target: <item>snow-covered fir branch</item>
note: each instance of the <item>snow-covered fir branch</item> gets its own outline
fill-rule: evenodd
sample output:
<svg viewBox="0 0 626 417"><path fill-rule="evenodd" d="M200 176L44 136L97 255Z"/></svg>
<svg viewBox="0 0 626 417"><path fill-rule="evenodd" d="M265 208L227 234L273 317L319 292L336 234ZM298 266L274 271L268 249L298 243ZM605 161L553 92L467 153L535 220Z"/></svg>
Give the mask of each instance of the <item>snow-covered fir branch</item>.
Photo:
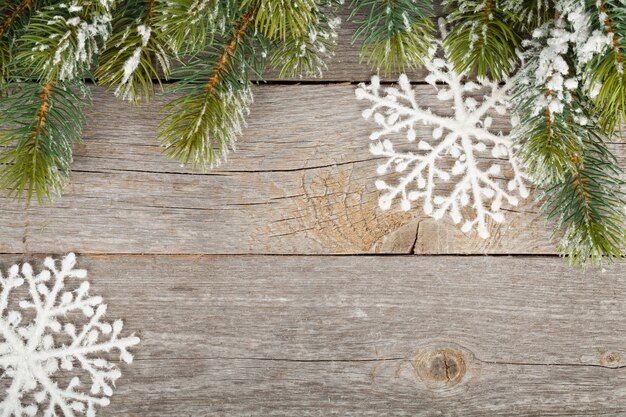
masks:
<svg viewBox="0 0 626 417"><path fill-rule="evenodd" d="M111 32L112 9L113 2L109 0L98 0L93 3L85 1L75 1L71 3L60 3L46 7L37 12L31 23L31 27L37 27L37 37L25 37L20 40L26 44L32 43L30 60L39 62L41 73L45 78L59 80L70 80L83 76L82 71L88 68L99 51L100 45L109 37ZM29 55L28 50L21 53L22 60ZM45 31L38 30L47 27Z"/></svg>

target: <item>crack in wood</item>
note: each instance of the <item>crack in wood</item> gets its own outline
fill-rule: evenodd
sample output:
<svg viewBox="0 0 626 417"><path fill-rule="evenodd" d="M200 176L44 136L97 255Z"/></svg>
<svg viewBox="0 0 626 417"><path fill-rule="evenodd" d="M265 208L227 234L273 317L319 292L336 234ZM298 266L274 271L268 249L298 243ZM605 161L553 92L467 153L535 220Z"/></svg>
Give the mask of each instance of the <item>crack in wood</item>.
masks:
<svg viewBox="0 0 626 417"><path fill-rule="evenodd" d="M447 380L447 381L451 381L450 374L450 364L449 366L447 359L447 357L444 353L443 358L443 362L445 370L445 376Z"/></svg>
<svg viewBox="0 0 626 417"><path fill-rule="evenodd" d="M419 220L416 225L415 238L408 252L409 255L415 254L416 244L417 246L419 235L420 229L420 225L422 221L423 220Z"/></svg>
<svg viewBox="0 0 626 417"><path fill-rule="evenodd" d="M284 252L282 253L260 252L255 253L243 252L159 252L145 251L140 253L136 252L110 252L85 250L83 251L74 251L78 255L82 255L98 257L137 257L150 256L180 258L195 257L201 258L220 257L292 257L297 258L318 257L322 258L327 257L337 258L342 257L361 257L378 258L401 257L426 258L497 258L536 259L563 259L563 257L557 254L540 254L510 253L497 254L469 253L449 253L441 254L437 253L433 254L425 253L416 254L402 253L352 253L348 252L340 253L314 253L304 254ZM28 254L33 256L42 255L49 255L51 251L29 251ZM1 251L0 255L18 255L24 252L20 252Z"/></svg>
<svg viewBox="0 0 626 417"><path fill-rule="evenodd" d="M586 367L601 368L609 370L613 370L626 369L626 364L622 365L617 365L613 366L609 365L586 363L570 363L548 362L529 362L507 361L497 361L483 360L478 358L474 358L479 362L489 365L508 366L527 366L531 367L536 366L559 367Z"/></svg>
<svg viewBox="0 0 626 417"><path fill-rule="evenodd" d="M25 220L23 228L22 243L22 252L26 253L30 252L28 250L28 245L30 221L28 217L28 213L25 209Z"/></svg>
<svg viewBox="0 0 626 417"><path fill-rule="evenodd" d="M105 170L90 170L78 168L71 171L77 173L104 174L118 172L127 172L149 174L172 175L197 176L233 176L229 174L250 174L281 173L307 171L338 167L346 165L353 165L361 163L376 161L378 158L373 157L371 158L349 161L306 167L306 166L294 168L274 169L240 170L214 170L206 172L194 172L164 171L148 170L121 168L108 168Z"/></svg>
<svg viewBox="0 0 626 417"><path fill-rule="evenodd" d="M256 357L231 357L218 356L214 357L158 357L144 358L138 357L133 360L146 362L155 361L193 361L202 360L211 361L216 360L231 361L257 361L280 362L303 363L355 363L370 362L374 363L381 362L403 362L410 363L414 369L415 365L412 359L403 357L373 358L337 359L328 358L314 359L280 358ZM626 369L626 365L612 366L599 364L581 363L535 362L497 361L485 360L474 357L477 362L488 365L501 366L517 366L540 367L587 367L600 368L608 370L615 370ZM445 371L446 379L449 381L451 377L450 372L452 365L449 364L448 358L444 355L442 360L445 366Z"/></svg>

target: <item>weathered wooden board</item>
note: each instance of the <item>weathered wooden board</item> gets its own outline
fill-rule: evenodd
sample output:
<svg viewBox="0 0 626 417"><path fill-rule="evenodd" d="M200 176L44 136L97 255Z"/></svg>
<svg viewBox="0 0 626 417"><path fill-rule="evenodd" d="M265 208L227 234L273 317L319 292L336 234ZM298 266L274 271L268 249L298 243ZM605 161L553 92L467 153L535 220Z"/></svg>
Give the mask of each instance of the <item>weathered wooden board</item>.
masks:
<svg viewBox="0 0 626 417"><path fill-rule="evenodd" d="M98 415L147 417L214 416L440 415L471 416L519 415L580 416L621 415L626 409L626 269L623 263L603 272L591 269L584 274L567 267L561 260L550 257L306 256L79 256L79 266L89 269L92 293L104 296L110 318L124 318L127 332L136 331L142 340L132 366L123 365L123 374L110 407ZM2 268L23 257L0 256Z"/></svg>
<svg viewBox="0 0 626 417"><path fill-rule="evenodd" d="M95 101L84 136L86 144L76 147L72 178L63 198L40 208L0 199L0 269L16 261L43 259L40 253L81 252L79 263L90 271L91 293L104 296L111 318L124 318L128 332L135 331L142 339L132 366L125 366L111 405L98 416L154 417L391 415L424 416L617 416L626 414L626 263L580 273L553 256L555 249L543 220L532 201L506 210L507 224L491 226L491 238L483 241L473 233L462 234L456 225L423 216L418 207L408 213L379 211L374 183L377 160L368 152L368 137L375 124L360 117L365 104L354 100L354 85L343 82L367 81L374 71L359 59L359 46L350 42L356 24L346 21L348 5L344 7L337 51L320 80L303 79L304 85L280 85L275 70L265 74L270 84L257 87L249 125L227 164L207 173L197 173L163 157L155 137L162 99L142 108L130 108L99 89L94 89ZM437 101L432 87L420 85L419 100L441 113L451 110ZM523 256L359 256L372 253L403 254L515 254ZM626 143L613 145L621 164L626 167ZM408 74L413 81L423 81L424 69ZM507 122L496 115L494 125L506 131ZM425 127L418 135L430 135Z"/></svg>
<svg viewBox="0 0 626 417"><path fill-rule="evenodd" d="M624 369L610 370L595 367L482 363L474 360L473 365L481 380L472 384L448 388L443 384L432 383L438 388L429 388L412 367L416 360L411 359L359 361L303 361L243 359L223 359L142 361L128 372L129 378L141 378L141 387L125 387L128 382L120 384L120 396L102 416L156 417L271 416L451 416L468 417L523 416L622 416L626 407L626 378ZM439 368L438 377L445 380L443 360L436 358L434 366ZM136 401L126 400L131 396L141 399Z"/></svg>
<svg viewBox="0 0 626 417"><path fill-rule="evenodd" d="M258 88L248 127L227 164L203 175L164 158L154 136L162 100L142 108L129 108L100 90L95 90L95 107L89 116L84 145L77 147L73 173L64 197L42 207L34 204L27 209L13 201L1 200L0 253L50 252L62 249L93 253L213 253L228 254L247 253L346 254L379 252L437 254L471 253L526 254L555 253L544 220L531 200L506 212L508 223L491 225L492 237L483 241L474 233L464 234L449 221L438 222L422 215L418 207L408 213L393 209L384 213L377 208L378 191L374 187L377 160L368 151L370 133L376 126L360 117L365 104L354 99L354 87L350 85L306 85L302 86L266 86ZM445 106L437 103L431 86L420 86L420 99L437 111L445 111ZM626 145L615 145L621 161L625 161ZM506 129L506 122L501 118L495 118L494 125ZM430 135L425 127L418 135Z"/></svg>

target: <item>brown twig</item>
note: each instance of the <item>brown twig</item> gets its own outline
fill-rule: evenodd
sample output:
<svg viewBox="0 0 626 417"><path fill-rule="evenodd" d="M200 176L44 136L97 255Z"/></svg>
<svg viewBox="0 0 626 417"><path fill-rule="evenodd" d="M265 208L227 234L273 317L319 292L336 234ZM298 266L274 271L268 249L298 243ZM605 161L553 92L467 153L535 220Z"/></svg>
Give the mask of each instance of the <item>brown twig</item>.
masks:
<svg viewBox="0 0 626 417"><path fill-rule="evenodd" d="M484 24L488 24L491 19L490 17L494 8L494 0L487 0L485 3L484 10L483 8L482 13Z"/></svg>
<svg viewBox="0 0 626 417"><path fill-rule="evenodd" d="M552 130L553 124L552 115L549 106L549 101L550 97L554 94L554 91L550 89L546 89L545 93L546 101L546 132L549 143L552 141ZM547 78L547 83L552 79L552 75Z"/></svg>
<svg viewBox="0 0 626 417"><path fill-rule="evenodd" d="M552 136L552 125L553 125L551 112L550 111L549 106L546 106L546 132L548 139L549 142L551 142Z"/></svg>
<svg viewBox="0 0 626 417"><path fill-rule="evenodd" d="M40 106L36 116L36 122L33 128L32 142L35 143L38 137L41 133L45 127L47 115L49 110L49 101L52 90L56 83L56 81L51 81L42 88L40 95Z"/></svg>
<svg viewBox="0 0 626 417"><path fill-rule="evenodd" d="M11 26L14 20L18 18L22 13L32 7L33 0L24 0L20 6L12 8L12 11L6 17L4 21L0 27L0 36L2 36Z"/></svg>
<svg viewBox="0 0 626 417"><path fill-rule="evenodd" d="M153 17L155 13L155 0L147 0L148 4L148 8L147 19L149 22Z"/></svg>
<svg viewBox="0 0 626 417"><path fill-rule="evenodd" d="M574 187L577 189L578 193L585 204L582 209L583 213L588 219L591 223L594 221L592 213L590 210L591 200L589 193L585 189L587 181L586 178L581 175L579 170L580 168L579 160L574 154L571 159L576 165L578 171L573 180Z"/></svg>
<svg viewBox="0 0 626 417"><path fill-rule="evenodd" d="M235 30L229 43L224 49L212 74L208 82L204 88L204 92L208 94L212 93L218 85L220 80L220 76L226 71L228 63L233 56L237 44L241 43L245 36L246 32L251 25L254 18L254 11L248 11L242 15L240 20L235 26Z"/></svg>

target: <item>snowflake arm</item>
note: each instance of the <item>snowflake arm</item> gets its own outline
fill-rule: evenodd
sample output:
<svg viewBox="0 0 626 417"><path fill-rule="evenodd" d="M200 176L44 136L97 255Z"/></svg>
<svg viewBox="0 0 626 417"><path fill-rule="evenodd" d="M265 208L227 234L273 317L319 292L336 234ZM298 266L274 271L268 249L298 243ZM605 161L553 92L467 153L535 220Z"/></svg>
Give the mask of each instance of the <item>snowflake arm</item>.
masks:
<svg viewBox="0 0 626 417"><path fill-rule="evenodd" d="M378 168L377 173L382 176L394 171L400 176L395 185L379 178L375 185L382 193L378 203L383 210L389 209L396 198L400 199L400 207L404 210L410 210L412 202L421 201L426 214L438 219L448 213L455 224L465 219L462 229L466 233L475 227L483 238L488 238L488 219L499 223L505 220L500 210L503 204L517 205L519 200L514 191L523 198L528 197L524 174L515 160L513 142L510 136L491 132L492 119L488 113L494 111L499 114L505 114L510 106L508 93L513 80L507 80L503 85L481 78L476 81L463 82L465 74L456 74L447 60L434 57L435 48L431 49L431 59L425 64L430 73L426 78L427 82L438 90L437 100L451 102L455 114L451 117L437 115L431 109L420 106L415 91L404 74L399 78L399 88L389 87L381 88L379 78L374 76L370 85L361 84L356 91L357 99L370 101L372 106L363 111L363 118L372 118L380 128L369 136L373 142L370 147L371 154L387 159ZM416 142L416 128L418 124L432 126L431 138L419 140L414 151L396 151L393 141L400 133L405 133L407 142ZM507 158L513 176L505 188L496 177L502 173L501 158ZM437 189L437 180L456 181L452 190L447 195ZM490 146L491 156L500 160L485 167L481 158ZM451 169L446 168L442 160L450 155L455 161ZM483 94L481 103L475 98L479 92ZM474 212L472 216L467 213L468 209Z"/></svg>
<svg viewBox="0 0 626 417"><path fill-rule="evenodd" d="M101 297L88 295L89 283L84 280L75 291L63 291L68 279L86 279L86 271L74 268L76 262L74 254L70 254L63 259L59 268L53 258L47 258L44 263L46 269L35 275L31 266L25 263L20 270L16 264L11 268L6 278L0 278L0 367L12 381L0 406L0 416L34 416L40 411L44 417L55 417L59 408L65 417L82 416L95 417L97 406L107 406L116 380L122 375L118 366L107 359L100 357L103 353L118 351L123 362L131 363L134 356L127 350L140 342L136 336L120 337L124 325L120 319L110 323L102 320L107 308ZM61 369L67 372L76 371L76 365L83 369L80 376L74 376L64 389L54 380L54 374ZM20 300L17 305L21 311L10 310L10 293L14 290L19 290L26 282L28 298ZM90 320L78 331L72 322L62 323L68 315L79 313ZM81 389L84 375L88 375L91 381L90 389L86 393ZM34 312L34 319L27 321L22 317L30 312ZM26 394L34 399L35 403L24 404Z"/></svg>

